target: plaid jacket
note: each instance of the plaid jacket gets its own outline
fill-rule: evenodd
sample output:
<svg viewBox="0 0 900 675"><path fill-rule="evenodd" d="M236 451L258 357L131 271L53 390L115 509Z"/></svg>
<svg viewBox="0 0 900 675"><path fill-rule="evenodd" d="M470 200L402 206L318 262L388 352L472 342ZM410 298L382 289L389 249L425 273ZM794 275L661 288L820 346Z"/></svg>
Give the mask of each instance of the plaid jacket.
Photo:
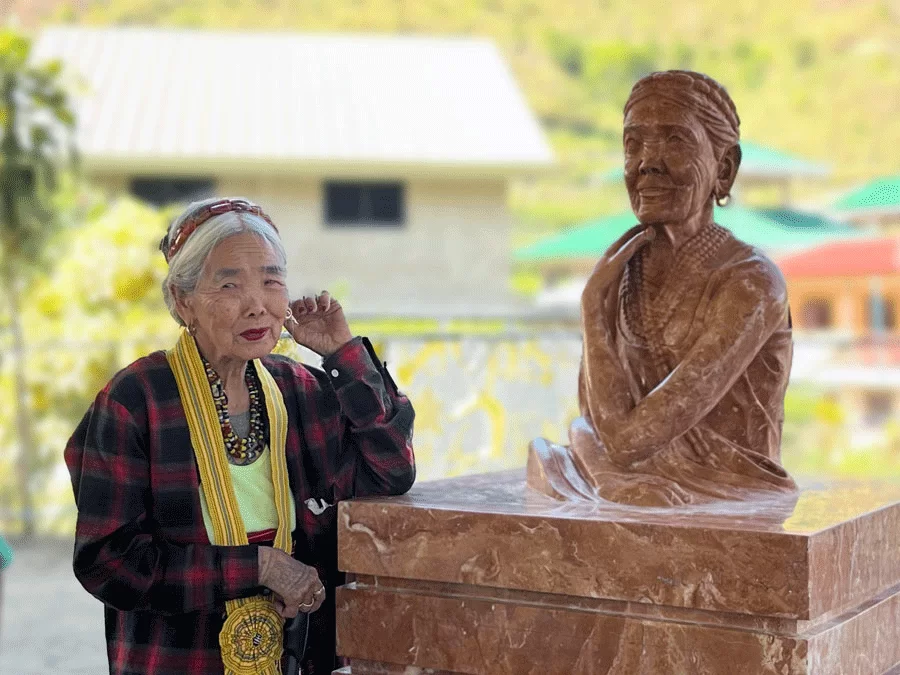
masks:
<svg viewBox="0 0 900 675"><path fill-rule="evenodd" d="M215 674L223 672L218 643L226 600L258 594L257 545L228 547L211 545L201 516L198 473L177 385L164 353L159 351L137 361L118 373L96 398L64 450L78 511L73 571L86 590L105 603L105 626L110 672L123 675ZM412 438L414 412L364 338L357 338L324 361L322 371L273 354L262 360L282 392L288 415L286 453L290 483L296 504L295 557L318 568L331 600L311 618L307 659L316 673L330 673L334 660L334 587L342 582L336 566L336 508L325 506L354 496L400 494L411 488L415 475Z"/></svg>

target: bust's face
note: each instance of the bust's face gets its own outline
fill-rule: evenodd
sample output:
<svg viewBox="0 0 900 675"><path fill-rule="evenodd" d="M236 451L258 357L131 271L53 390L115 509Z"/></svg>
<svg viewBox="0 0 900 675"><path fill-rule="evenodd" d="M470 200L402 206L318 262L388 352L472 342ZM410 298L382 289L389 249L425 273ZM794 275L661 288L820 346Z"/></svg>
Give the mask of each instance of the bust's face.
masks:
<svg viewBox="0 0 900 675"><path fill-rule="evenodd" d="M650 95L634 104L625 118L623 136L626 184L633 211L643 225L668 223L677 224L699 213L711 200L717 173L717 162L711 142L703 126L693 111L659 95Z"/></svg>

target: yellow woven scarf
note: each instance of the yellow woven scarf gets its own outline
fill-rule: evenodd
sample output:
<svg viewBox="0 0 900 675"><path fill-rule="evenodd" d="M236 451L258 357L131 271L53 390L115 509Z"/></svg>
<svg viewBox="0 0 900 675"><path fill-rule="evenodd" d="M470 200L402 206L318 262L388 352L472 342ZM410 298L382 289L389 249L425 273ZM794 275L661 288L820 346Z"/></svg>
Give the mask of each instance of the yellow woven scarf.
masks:
<svg viewBox="0 0 900 675"><path fill-rule="evenodd" d="M249 544L232 483L221 428L204 366L194 340L187 331L183 331L175 348L167 352L167 358L175 376L188 423L190 435L206 497L216 545L233 546ZM274 608L271 596L259 596L226 601L227 617L219 637L222 656L226 675L279 675L283 643L283 620ZM287 425L287 411L280 391L271 375L257 359L251 362L256 369L265 399L269 422L269 446L278 523L274 547L291 554L290 492L285 459L285 444Z"/></svg>

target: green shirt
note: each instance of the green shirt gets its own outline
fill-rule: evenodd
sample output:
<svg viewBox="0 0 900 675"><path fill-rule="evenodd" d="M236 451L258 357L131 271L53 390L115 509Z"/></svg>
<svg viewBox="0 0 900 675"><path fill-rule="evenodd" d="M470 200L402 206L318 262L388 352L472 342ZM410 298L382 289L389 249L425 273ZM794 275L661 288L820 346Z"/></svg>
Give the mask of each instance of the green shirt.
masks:
<svg viewBox="0 0 900 675"><path fill-rule="evenodd" d="M270 450L267 446L261 455L250 465L236 465L229 463L229 470L240 513L247 533L257 532L269 529L277 529L278 519L271 470ZM200 489L200 499L204 524L210 540L214 543L213 528L202 483ZM296 508L291 495L289 519L292 533L296 522Z"/></svg>

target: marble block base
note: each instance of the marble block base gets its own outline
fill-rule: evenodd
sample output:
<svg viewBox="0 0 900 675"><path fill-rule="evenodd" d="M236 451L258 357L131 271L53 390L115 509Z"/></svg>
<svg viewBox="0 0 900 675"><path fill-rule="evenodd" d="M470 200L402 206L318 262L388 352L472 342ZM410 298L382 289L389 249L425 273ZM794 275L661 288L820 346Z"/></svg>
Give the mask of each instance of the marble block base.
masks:
<svg viewBox="0 0 900 675"><path fill-rule="evenodd" d="M605 675L680 673L695 675L879 675L900 671L900 484L805 485L798 499L767 504L656 509L555 501L526 489L522 471L421 484L404 497L347 501L339 506L339 563L356 580L337 590L338 650L351 659L352 675L476 674L502 675L595 673Z"/></svg>

